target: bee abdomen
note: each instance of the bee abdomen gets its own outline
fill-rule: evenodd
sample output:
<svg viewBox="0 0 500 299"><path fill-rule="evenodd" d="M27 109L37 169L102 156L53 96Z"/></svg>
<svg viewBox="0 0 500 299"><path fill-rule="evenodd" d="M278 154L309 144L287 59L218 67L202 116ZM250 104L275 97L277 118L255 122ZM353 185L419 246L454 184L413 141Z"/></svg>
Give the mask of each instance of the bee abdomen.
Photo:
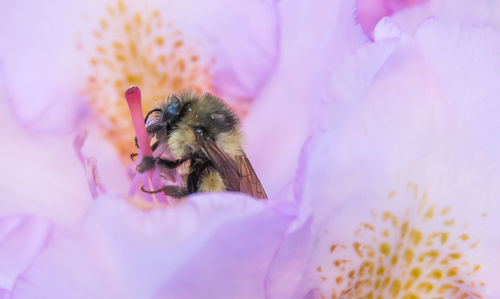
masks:
<svg viewBox="0 0 500 299"><path fill-rule="evenodd" d="M203 192L219 192L226 191L226 187L219 173L216 170L209 168L203 172L199 179L198 191Z"/></svg>

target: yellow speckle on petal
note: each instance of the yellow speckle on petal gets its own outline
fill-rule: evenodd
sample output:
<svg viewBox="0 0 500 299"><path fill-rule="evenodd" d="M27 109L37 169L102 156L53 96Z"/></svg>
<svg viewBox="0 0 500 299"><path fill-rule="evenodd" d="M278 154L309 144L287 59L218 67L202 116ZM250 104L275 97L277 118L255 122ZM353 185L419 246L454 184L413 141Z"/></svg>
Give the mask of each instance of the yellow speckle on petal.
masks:
<svg viewBox="0 0 500 299"><path fill-rule="evenodd" d="M436 269L432 271L429 275L429 277L433 278L437 280L441 279L443 276L442 270L440 269Z"/></svg>
<svg viewBox="0 0 500 299"><path fill-rule="evenodd" d="M142 92L143 105L145 113L154 107L156 102L162 100L171 93L189 89L198 93L207 92L213 92L212 81L212 76L209 70L213 62L211 56L201 60L202 53L198 53L195 47L190 46L180 30L176 29L174 24L170 27L163 26L161 21L163 17L158 9L149 9L149 4L141 6L140 10L134 8L134 4L121 0L117 0L110 4L106 5L106 14L97 20L93 33L96 40L95 47L88 53L91 70L84 92L89 97L89 101L94 108L98 120L97 122L104 134L115 146L124 162L130 165L129 154L136 151L133 141L135 135L126 102L123 97L124 91L131 85L140 85ZM152 30L151 24L159 25Z"/></svg>
<svg viewBox="0 0 500 299"><path fill-rule="evenodd" d="M458 267L454 267L450 269L449 269L447 273L448 278L449 277L453 277L457 275L458 275L459 269Z"/></svg>
<svg viewBox="0 0 500 299"><path fill-rule="evenodd" d="M482 289L486 284L474 279L475 273L481 269L481 265L474 263L468 252L478 246L479 241L471 241L472 237L469 232L464 232L468 227L458 222L450 206L440 207L431 203L430 192L424 191L415 208L397 212L390 209L370 211L371 221L361 222L353 232L353 241L350 246L336 243L328 246L330 259L322 267L321 280L325 282L323 287L319 288L324 295L330 292L330 298L402 298L406 299L427 298L481 298ZM411 198L417 198L420 190L425 190L410 180L406 186L406 191ZM399 190L392 190L386 200L395 200L404 193ZM329 278L330 272L336 275Z"/></svg>
<svg viewBox="0 0 500 299"><path fill-rule="evenodd" d="M401 282L397 279L395 279L392 283L390 288L389 293L391 296L396 297L398 296L401 289Z"/></svg>

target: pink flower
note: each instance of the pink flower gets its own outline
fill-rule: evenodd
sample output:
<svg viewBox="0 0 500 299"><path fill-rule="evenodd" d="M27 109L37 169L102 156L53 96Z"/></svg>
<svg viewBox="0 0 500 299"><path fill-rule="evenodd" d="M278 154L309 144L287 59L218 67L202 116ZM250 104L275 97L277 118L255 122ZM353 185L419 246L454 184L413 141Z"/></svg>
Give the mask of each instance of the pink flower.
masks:
<svg viewBox="0 0 500 299"><path fill-rule="evenodd" d="M421 5L425 5L433 1L419 0L357 0L357 18L360 24L363 29L369 36L373 37L373 32L377 24L383 17L390 16L396 14L400 11L404 11L409 8ZM447 7L451 7L448 4Z"/></svg>
<svg viewBox="0 0 500 299"><path fill-rule="evenodd" d="M420 298L441 297L496 298L498 292L498 209L499 143L494 133L498 127L499 60L500 38L494 27L496 18L478 15L470 19L446 9L431 11L431 19L419 7L396 14L395 19L383 18L374 29L374 42L368 40L354 20L354 3L322 1L312 4L308 2L265 3L260 15L252 7L223 4L239 17L207 22L202 28L237 30L247 20L252 32L271 34L255 43L249 42L258 53L271 53L268 60L242 46L221 42L216 54L227 58L218 76L213 76L214 91L225 95L238 107L244 107L243 94L253 98L244 121L249 146L246 150L271 200L259 202L245 195L233 193L196 194L181 202L143 211L124 200L129 184L119 154L102 153L101 148L121 149L115 137L109 144L94 135L106 128L88 126L88 147L81 148L83 137L74 142L88 174L79 181L81 188L89 184L97 199L81 210L86 215L71 226L24 215L5 218L0 224L0 263L8 266L0 269L0 288L6 298L200 298L354 298L361 297ZM92 124L111 115L106 111L96 118L84 118ZM273 26L263 26L255 16L261 16ZM59 180L62 185L72 186L72 178ZM205 7L204 13L219 13L212 7ZM18 247L23 249L17 258L11 258ZM169 8L177 13L183 10L172 4ZM186 14L175 15L181 23ZM122 173L123 178L114 178L114 173ZM11 99L21 95L13 91ZM412 27L416 19L421 25Z"/></svg>
<svg viewBox="0 0 500 299"><path fill-rule="evenodd" d="M12 116L25 130L15 131L6 126L5 131L14 137L20 135L31 141L19 144L19 156L13 156L12 163L19 163L19 169L29 167L38 160L53 156L55 161L46 165L70 168L57 171L68 192L61 196L64 200L72 194L82 195L87 201L76 214L66 215L70 218L78 219L90 204L81 171L71 145L76 134L80 135L76 145L80 159L90 170L99 168L101 186L105 186L110 193L126 195L129 179L125 170L130 164L129 154L135 150L132 140L134 135L123 93L129 85L141 83L145 108L149 109L170 92L191 88L215 92L228 100L245 114L261 87L275 67L277 58L277 13L274 3L250 3L246 5L236 5L230 1L215 3L197 3L194 11L192 3L161 3L153 2L143 5L134 1L125 2L116 0L107 4L98 1L81 3L52 2L52 6L30 1L15 4L7 3L1 7L4 12L0 28L11 28L16 23L16 31L9 30L1 32L0 62L1 96L9 104L1 111ZM19 188L19 175L9 176L7 184L14 188L19 212L29 211L27 200L32 197L29 188ZM58 176L46 176L47 171L39 171L40 176L27 182L33 185L33 181L43 181L43 187L51 186L50 190L57 186ZM48 206L58 197L44 189L36 201ZM48 149L49 135L53 136L54 149ZM72 206L81 200L77 199L64 205ZM63 156L57 146L64 148L66 152ZM41 149L40 154L32 151L33 147ZM12 157L11 149L2 153ZM258 20L250 14L259 14Z"/></svg>
<svg viewBox="0 0 500 299"><path fill-rule="evenodd" d="M341 128L333 128L315 135L305 147L296 191L302 199L300 218L310 215L310 239L295 249L305 253L295 258L301 278L292 286L288 279L285 290L276 269L276 297L327 298L387 297L392 298L428 298L439 297L496 298L500 292L496 283L500 277L498 251L498 197L500 190L495 182L499 175L500 142L494 133L499 126L498 80L500 76L498 52L500 41L499 33L487 24L461 22L439 15L422 23L414 34L405 32L391 19L384 19L376 26L375 43L361 47L334 72L329 90L339 102L358 103L350 108L351 113ZM293 239L283 244L292 244Z"/></svg>

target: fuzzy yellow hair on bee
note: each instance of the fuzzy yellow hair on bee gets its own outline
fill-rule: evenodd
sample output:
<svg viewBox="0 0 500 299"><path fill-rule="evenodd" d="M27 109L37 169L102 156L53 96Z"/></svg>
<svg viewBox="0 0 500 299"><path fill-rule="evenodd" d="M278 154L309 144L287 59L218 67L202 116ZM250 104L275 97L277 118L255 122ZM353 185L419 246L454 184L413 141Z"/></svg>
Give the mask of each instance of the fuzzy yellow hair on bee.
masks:
<svg viewBox="0 0 500 299"><path fill-rule="evenodd" d="M148 133L154 135L157 140L155 147L161 144L167 145L176 160L172 161L166 160L157 157L145 157L137 169L142 172L157 166L168 169L177 168L185 163L189 163L189 169L182 186L167 186L159 190L150 191L142 190L149 193L163 191L167 196L180 197L197 192L234 191L244 192L258 198L268 198L254 170L244 152L242 144L243 136L240 125L240 120L227 104L220 99L208 93L200 95L190 92L185 92L171 95L156 108L150 111L146 117L146 121L151 116L153 120L147 127Z"/></svg>

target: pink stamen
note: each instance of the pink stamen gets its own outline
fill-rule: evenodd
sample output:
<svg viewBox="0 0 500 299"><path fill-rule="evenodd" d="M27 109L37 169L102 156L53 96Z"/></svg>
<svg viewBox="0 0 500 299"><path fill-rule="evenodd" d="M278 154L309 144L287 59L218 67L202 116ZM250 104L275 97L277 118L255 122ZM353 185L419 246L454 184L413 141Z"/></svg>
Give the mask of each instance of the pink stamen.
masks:
<svg viewBox="0 0 500 299"><path fill-rule="evenodd" d="M136 86L132 86L126 90L125 95L127 102L131 115L133 124L136 134L138 141L139 147L144 157L145 156L153 156L152 151L150 145L148 135L145 126L143 118L142 108L141 101L141 94L140 89Z"/></svg>
<svg viewBox="0 0 500 299"><path fill-rule="evenodd" d="M85 157L82 152L83 146L87 137L87 132L85 131L75 137L73 145L78 158L83 166L84 167L88 185L92 198L95 199L100 195L106 193L106 190L100 181L97 169L97 160L93 157Z"/></svg>
<svg viewBox="0 0 500 299"><path fill-rule="evenodd" d="M133 86L126 90L125 95L132 119L133 124L136 134L140 151L138 151L140 159L145 156L153 156L152 149L151 149L149 137L144 124L141 101L141 93L139 87ZM154 168L143 175L143 184L145 184L149 190L156 190L162 187L158 170ZM147 198L152 198L155 202L159 201L164 202L167 201L162 193L150 195L144 194ZM136 189L133 183L130 192L133 194ZM134 180L136 184L138 182Z"/></svg>

